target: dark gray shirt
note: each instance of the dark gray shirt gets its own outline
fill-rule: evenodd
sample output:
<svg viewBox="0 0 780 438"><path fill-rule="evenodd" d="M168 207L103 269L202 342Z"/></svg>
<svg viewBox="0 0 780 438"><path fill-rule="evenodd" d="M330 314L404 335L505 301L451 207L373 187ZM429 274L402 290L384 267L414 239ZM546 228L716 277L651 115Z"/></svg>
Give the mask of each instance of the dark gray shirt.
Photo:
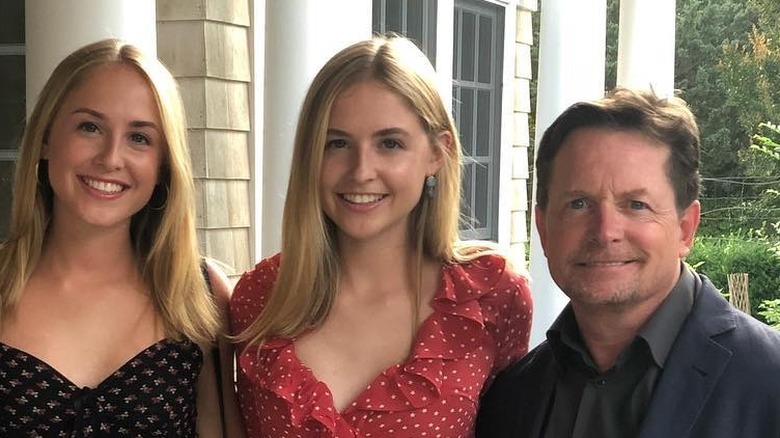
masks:
<svg viewBox="0 0 780 438"><path fill-rule="evenodd" d="M691 310L695 299L695 279L689 268L682 266L680 279L671 292L640 330L630 345L618 358L614 367L604 373L600 373L581 338L571 306L567 306L548 331L547 338L554 355L558 375L545 422L543 437L548 438L625 438L637 436L652 396L653 390L677 335Z"/></svg>

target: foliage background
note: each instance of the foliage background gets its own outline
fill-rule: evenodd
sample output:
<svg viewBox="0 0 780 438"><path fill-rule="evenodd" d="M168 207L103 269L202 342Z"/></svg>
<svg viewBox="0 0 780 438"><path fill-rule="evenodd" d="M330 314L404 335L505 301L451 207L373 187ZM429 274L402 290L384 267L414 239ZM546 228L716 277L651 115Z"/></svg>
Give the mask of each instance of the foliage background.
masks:
<svg viewBox="0 0 780 438"><path fill-rule="evenodd" d="M749 273L748 285L751 309L752 314L765 322L766 318L759 316L759 308L762 302L767 301L780 297L780 254L771 242L745 233L736 233L725 236L699 236L687 260L690 265L695 266L696 271L705 275L724 293L728 292L728 287L727 275L731 273Z"/></svg>

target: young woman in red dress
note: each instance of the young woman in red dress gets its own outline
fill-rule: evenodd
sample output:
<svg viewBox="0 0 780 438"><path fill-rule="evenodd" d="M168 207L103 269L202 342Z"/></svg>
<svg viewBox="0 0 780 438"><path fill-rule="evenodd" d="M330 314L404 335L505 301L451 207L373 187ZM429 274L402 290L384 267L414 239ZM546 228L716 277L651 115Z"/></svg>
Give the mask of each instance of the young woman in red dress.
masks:
<svg viewBox="0 0 780 438"><path fill-rule="evenodd" d="M238 340L238 394L247 434L254 437L472 436L478 398L495 373L527 352L532 306L526 278L512 271L503 258L483 244L460 242L457 232L461 186L461 149L454 123L438 91L435 72L425 57L411 42L401 38L378 38L354 44L334 56L316 76L305 100L299 120L284 213L282 252L262 261L239 281L230 304L232 330Z"/></svg>

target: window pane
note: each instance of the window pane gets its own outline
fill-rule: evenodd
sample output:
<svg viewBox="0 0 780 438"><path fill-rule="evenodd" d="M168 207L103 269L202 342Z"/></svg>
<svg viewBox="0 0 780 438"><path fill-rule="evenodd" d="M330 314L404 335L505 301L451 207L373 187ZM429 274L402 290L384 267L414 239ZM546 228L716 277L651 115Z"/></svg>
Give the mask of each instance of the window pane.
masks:
<svg viewBox="0 0 780 438"><path fill-rule="evenodd" d="M489 204L488 200L493 197L489 189L489 165L485 163L481 163L475 166L475 185L474 189L475 197L475 209L474 213L477 228L484 228L490 226L490 223L488 219Z"/></svg>
<svg viewBox="0 0 780 438"><path fill-rule="evenodd" d="M436 56L437 24L437 16L438 4L437 0L425 0L427 14L426 19L424 26L428 26L424 33L426 51L426 55L434 66L436 65Z"/></svg>
<svg viewBox="0 0 780 438"><path fill-rule="evenodd" d="M476 113L477 117L476 149L475 156L480 157L489 157L491 149L490 144L491 139L490 136L491 131L494 127L491 121L492 117L491 110L491 90L478 90L478 96Z"/></svg>
<svg viewBox="0 0 780 438"><path fill-rule="evenodd" d="M25 58L21 55L14 55L10 56L0 56L0 149L16 149L20 140L25 118Z"/></svg>
<svg viewBox="0 0 780 438"><path fill-rule="evenodd" d="M462 192L461 215L464 219L465 225L469 226L473 225L471 220L472 216L471 209L473 201L473 195L472 170L475 164L466 164L463 166L462 179Z"/></svg>
<svg viewBox="0 0 780 438"><path fill-rule="evenodd" d="M25 42L24 11L24 1L19 0L15 1L4 1L0 2L0 44L22 44Z"/></svg>
<svg viewBox="0 0 780 438"><path fill-rule="evenodd" d="M404 34L403 23L403 0L387 0L386 4L387 6L385 12L386 16L385 25L386 32L395 32L400 34Z"/></svg>
<svg viewBox="0 0 780 438"><path fill-rule="evenodd" d="M415 43L426 55L431 63L435 65L436 51L436 10L437 4L436 0L372 0L372 31L381 34L395 33L405 36Z"/></svg>
<svg viewBox="0 0 780 438"><path fill-rule="evenodd" d="M481 83L490 83L492 78L492 62L493 41L492 34L493 34L492 21L489 17L480 16L479 21L479 38L478 49L479 53L478 76L478 81Z"/></svg>
<svg viewBox="0 0 780 438"><path fill-rule="evenodd" d="M13 169L14 163L9 161L0 161L0 241L4 241L8 234L10 216L11 190L13 178Z"/></svg>
<svg viewBox="0 0 780 438"><path fill-rule="evenodd" d="M461 96L460 111L460 122L458 127L462 143L462 150L465 155L472 156L474 152L474 112L475 108L474 95L475 90L466 88L461 88L460 92Z"/></svg>
<svg viewBox="0 0 780 438"><path fill-rule="evenodd" d="M406 35L417 43L419 47L424 47L424 30L423 26L424 6L423 2L419 0L411 0L407 2L407 11L406 18L407 22L406 31Z"/></svg>
<svg viewBox="0 0 780 438"><path fill-rule="evenodd" d="M461 55L461 74L459 79L472 82L475 78L475 43L476 19L474 13L463 12L462 17L462 28L460 33Z"/></svg>
<svg viewBox="0 0 780 438"><path fill-rule="evenodd" d="M379 34L383 34L384 30L382 27L384 23L383 23L381 18L383 6L382 5L382 0L373 0L372 7L372 32Z"/></svg>

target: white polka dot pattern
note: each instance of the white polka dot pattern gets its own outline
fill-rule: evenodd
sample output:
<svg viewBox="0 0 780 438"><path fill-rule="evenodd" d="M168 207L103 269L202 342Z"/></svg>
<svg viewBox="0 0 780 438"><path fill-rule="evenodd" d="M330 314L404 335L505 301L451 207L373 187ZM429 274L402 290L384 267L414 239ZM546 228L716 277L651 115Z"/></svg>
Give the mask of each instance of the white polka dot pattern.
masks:
<svg viewBox="0 0 780 438"><path fill-rule="evenodd" d="M441 271L441 285L431 303L434 312L420 326L410 357L406 363L392 366L382 373L341 413L335 409L330 391L298 360L290 339L272 339L260 347L239 348L238 386L239 400L248 436L297 437L471 437L480 394L497 372L527 352L532 310L531 295L525 278L505 269L504 259L490 254L464 264L444 265ZM233 334L242 331L260 314L278 272L279 254L259 263L253 270L245 274L236 286L231 303L231 323Z"/></svg>

